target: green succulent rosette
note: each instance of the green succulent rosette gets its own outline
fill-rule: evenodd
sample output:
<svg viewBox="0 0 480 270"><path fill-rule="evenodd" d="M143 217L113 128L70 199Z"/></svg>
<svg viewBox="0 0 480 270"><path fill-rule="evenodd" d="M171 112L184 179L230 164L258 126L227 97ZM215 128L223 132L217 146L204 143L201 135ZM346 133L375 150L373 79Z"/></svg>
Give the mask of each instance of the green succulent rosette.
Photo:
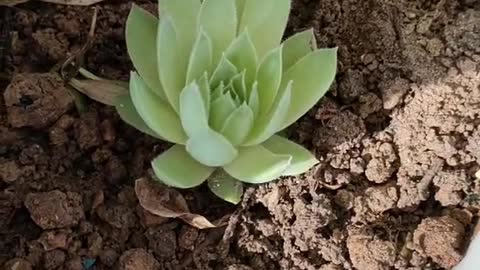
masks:
<svg viewBox="0 0 480 270"><path fill-rule="evenodd" d="M179 188L191 188L208 181L208 186L218 196L233 203L238 203L243 191L243 183L255 184L268 182L286 175L297 175L305 172L319 161L306 149L276 134L297 120L313 107L326 92L334 80L336 71L337 49L317 49L313 30L308 30L295 34L281 43L292 3L288 0L159 0L159 18L134 5L127 20L126 33L127 49L136 70L131 73L129 95L121 97L115 105L123 120L144 133L175 144L152 161L153 170L158 179L167 185Z"/></svg>

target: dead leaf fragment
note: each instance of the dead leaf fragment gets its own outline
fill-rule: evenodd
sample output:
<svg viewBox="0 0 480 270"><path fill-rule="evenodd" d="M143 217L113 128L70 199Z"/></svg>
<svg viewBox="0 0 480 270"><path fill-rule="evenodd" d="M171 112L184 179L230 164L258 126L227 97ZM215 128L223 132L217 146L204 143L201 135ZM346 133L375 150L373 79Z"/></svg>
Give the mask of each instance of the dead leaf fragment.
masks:
<svg viewBox="0 0 480 270"><path fill-rule="evenodd" d="M108 80L81 80L73 79L68 83L77 90L92 99L103 104L113 106L117 98L124 95L128 94L128 86L124 85L123 82Z"/></svg>
<svg viewBox="0 0 480 270"><path fill-rule="evenodd" d="M179 218L181 219L190 225L200 229L214 228L225 224L223 219L213 223L201 215L191 213L189 209L186 201L182 195L178 191L146 178L141 178L135 181L135 191L140 204L143 208L152 214L163 217L170 218Z"/></svg>

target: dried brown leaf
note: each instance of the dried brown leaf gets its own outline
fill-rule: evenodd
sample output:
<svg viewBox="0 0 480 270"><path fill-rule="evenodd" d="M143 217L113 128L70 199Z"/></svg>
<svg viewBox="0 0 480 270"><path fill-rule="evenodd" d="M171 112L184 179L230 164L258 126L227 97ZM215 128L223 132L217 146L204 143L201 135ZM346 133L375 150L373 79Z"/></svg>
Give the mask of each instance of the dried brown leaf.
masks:
<svg viewBox="0 0 480 270"><path fill-rule="evenodd" d="M181 219L190 225L200 229L204 229L216 227L221 224L214 224L204 217L200 215L191 213L185 199L178 191L146 178L139 178L135 184L135 191L140 204L147 211L155 215L168 218L179 218ZM224 221L220 223L223 225Z"/></svg>
<svg viewBox="0 0 480 270"><path fill-rule="evenodd" d="M124 82L109 80L89 80L91 79L83 80L71 79L69 84L78 91L84 94L90 98L98 102L108 105L112 106L115 104L115 100L119 97L128 94L128 86Z"/></svg>

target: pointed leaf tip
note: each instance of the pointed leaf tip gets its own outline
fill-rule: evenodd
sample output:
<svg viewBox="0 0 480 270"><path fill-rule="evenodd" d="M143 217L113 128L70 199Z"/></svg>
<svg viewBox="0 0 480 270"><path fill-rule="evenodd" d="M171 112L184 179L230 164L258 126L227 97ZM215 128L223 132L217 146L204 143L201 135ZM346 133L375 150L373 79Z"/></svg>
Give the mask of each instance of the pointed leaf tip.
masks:
<svg viewBox="0 0 480 270"><path fill-rule="evenodd" d="M286 128L305 114L325 95L334 81L337 68L337 47L330 49L320 49L307 55L300 60L287 71L283 75L281 88L293 81L291 101L289 110L281 129Z"/></svg>
<svg viewBox="0 0 480 270"><path fill-rule="evenodd" d="M213 130L209 129L202 133L196 134L187 141L187 150L190 155L196 160L201 163L207 166L215 167L219 167L229 163L237 157L238 151L224 136Z"/></svg>
<svg viewBox="0 0 480 270"><path fill-rule="evenodd" d="M288 155L292 156L291 164L290 165L282 175L288 176L292 176L301 174L306 172L315 165L319 162L313 154L302 146L291 141L278 135L274 135L269 139L262 144L263 147L276 154L284 155Z"/></svg>
<svg viewBox="0 0 480 270"><path fill-rule="evenodd" d="M211 191L218 197L224 200L233 204L238 204L241 200L243 193L243 184L230 176L222 170L218 170L208 179L208 186Z"/></svg>
<svg viewBox="0 0 480 270"><path fill-rule="evenodd" d="M168 141L179 144L185 144L186 140L186 136L184 132L177 114L173 110L170 105L158 98L147 86L140 76L133 72L132 71L130 79L130 91L131 99L138 113L148 126L150 128L157 134Z"/></svg>
<svg viewBox="0 0 480 270"><path fill-rule="evenodd" d="M291 163L292 157L288 155L278 155L271 152L262 146L260 145L240 148L238 157L232 162L224 167L224 170L233 177L243 182L257 184L268 182L276 179L282 175Z"/></svg>
<svg viewBox="0 0 480 270"><path fill-rule="evenodd" d="M169 186L186 189L187 188L191 188L201 184L211 175L215 168L208 167L201 164L196 161L186 152L185 147L178 145L174 145L168 150L160 155L152 161L152 167L155 174L159 179L162 182Z"/></svg>

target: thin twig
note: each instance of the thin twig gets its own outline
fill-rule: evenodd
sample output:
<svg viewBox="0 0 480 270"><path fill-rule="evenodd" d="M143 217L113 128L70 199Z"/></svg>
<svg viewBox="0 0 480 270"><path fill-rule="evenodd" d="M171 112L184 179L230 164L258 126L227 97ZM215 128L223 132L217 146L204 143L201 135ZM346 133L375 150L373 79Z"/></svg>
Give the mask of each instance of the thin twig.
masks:
<svg viewBox="0 0 480 270"><path fill-rule="evenodd" d="M96 24L98 11L97 7L94 7L94 11L90 27L90 30L88 34L86 43L82 47L81 49L67 58L62 64L60 69L60 73L63 79L67 82L78 74L80 68L83 66L85 53L90 49L93 44L95 33ZM70 66L73 66L73 70L69 74L66 69Z"/></svg>

